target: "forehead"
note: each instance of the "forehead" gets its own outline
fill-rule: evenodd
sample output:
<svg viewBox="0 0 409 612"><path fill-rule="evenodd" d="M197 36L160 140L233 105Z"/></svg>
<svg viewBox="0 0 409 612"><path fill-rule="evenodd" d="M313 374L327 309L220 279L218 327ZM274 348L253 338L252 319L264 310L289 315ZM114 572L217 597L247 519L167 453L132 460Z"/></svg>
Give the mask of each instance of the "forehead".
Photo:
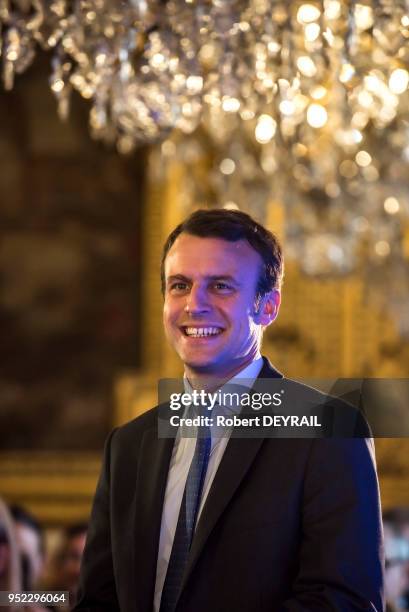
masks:
<svg viewBox="0 0 409 612"><path fill-rule="evenodd" d="M182 233L177 238L168 253L165 262L165 276L180 274L188 277L205 276L229 275L239 279L249 277L258 276L262 262L260 255L254 250L246 240L231 242L220 238L208 237L200 237Z"/></svg>

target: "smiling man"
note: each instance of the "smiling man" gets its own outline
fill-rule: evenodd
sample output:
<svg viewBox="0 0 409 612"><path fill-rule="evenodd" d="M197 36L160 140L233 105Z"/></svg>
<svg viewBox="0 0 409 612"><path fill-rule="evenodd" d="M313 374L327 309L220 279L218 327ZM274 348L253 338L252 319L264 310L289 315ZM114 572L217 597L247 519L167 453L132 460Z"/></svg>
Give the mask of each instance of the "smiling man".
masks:
<svg viewBox="0 0 409 612"><path fill-rule="evenodd" d="M228 431L220 438L209 425L202 436L167 438L158 436L158 407L111 433L105 448L104 462L95 497L82 571L80 595L75 611L174 612L379 611L383 610L379 495L371 441L366 439L319 439L237 438ZM272 381L283 377L260 353L263 331L278 315L283 267L280 245L272 234L245 213L222 210L198 210L173 231L165 244L162 261L163 317L166 336L184 364L186 393L240 383L248 390L263 380Z"/></svg>

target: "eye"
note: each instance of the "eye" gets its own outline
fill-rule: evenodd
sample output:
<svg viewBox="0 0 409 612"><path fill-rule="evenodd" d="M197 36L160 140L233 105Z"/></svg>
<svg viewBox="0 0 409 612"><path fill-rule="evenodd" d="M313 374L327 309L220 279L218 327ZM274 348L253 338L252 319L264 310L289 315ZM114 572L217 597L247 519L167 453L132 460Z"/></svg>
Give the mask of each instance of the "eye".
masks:
<svg viewBox="0 0 409 612"><path fill-rule="evenodd" d="M179 282L175 282L170 285L169 290L174 293L179 293L184 292L187 290L188 286L188 284L184 282L178 281Z"/></svg>
<svg viewBox="0 0 409 612"><path fill-rule="evenodd" d="M215 282L213 286L216 291L223 293L227 293L232 291L233 289L234 288L224 282Z"/></svg>

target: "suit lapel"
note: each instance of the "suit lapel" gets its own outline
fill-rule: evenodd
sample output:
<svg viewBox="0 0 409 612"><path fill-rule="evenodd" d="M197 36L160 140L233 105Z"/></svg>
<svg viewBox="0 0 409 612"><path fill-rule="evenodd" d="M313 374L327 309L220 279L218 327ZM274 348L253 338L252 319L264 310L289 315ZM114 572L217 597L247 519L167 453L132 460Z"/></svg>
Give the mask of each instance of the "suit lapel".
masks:
<svg viewBox="0 0 409 612"><path fill-rule="evenodd" d="M235 438L231 437L228 443L207 498L195 533L190 554L181 589L182 592L211 532L251 466L264 441L262 438ZM258 379L265 378L282 378L282 374L273 368L267 359L263 356L263 366L255 383L256 388Z"/></svg>
<svg viewBox="0 0 409 612"><path fill-rule="evenodd" d="M256 380L255 385L256 387L257 383L257 380L265 378L283 378L283 374L274 368L266 357L263 356L263 365L259 375Z"/></svg>
<svg viewBox="0 0 409 612"><path fill-rule="evenodd" d="M183 589L211 532L249 469L263 442L263 439L230 439L207 498L196 530L181 590Z"/></svg>
<svg viewBox="0 0 409 612"><path fill-rule="evenodd" d="M158 439L157 427L152 427L144 432L139 455L135 497L135 541L133 545L133 561L135 582L140 583L140 587L133 590L133 595L137 600L136 610L151 610L153 601L162 513L168 473L174 443L174 439ZM141 562L136 563L136 554L139 550L138 557L142 557Z"/></svg>

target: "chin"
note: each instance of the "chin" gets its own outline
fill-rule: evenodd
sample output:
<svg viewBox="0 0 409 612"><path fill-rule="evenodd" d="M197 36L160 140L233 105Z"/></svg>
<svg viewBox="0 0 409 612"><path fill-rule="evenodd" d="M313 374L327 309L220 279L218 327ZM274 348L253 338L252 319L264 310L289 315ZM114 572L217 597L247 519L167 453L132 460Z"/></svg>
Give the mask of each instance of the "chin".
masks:
<svg viewBox="0 0 409 612"><path fill-rule="evenodd" d="M195 371L199 373L211 373L212 370L216 368L216 364L212 361L207 360L198 358L196 359L191 359L187 358L183 359L181 356L183 362L185 366L191 370Z"/></svg>

